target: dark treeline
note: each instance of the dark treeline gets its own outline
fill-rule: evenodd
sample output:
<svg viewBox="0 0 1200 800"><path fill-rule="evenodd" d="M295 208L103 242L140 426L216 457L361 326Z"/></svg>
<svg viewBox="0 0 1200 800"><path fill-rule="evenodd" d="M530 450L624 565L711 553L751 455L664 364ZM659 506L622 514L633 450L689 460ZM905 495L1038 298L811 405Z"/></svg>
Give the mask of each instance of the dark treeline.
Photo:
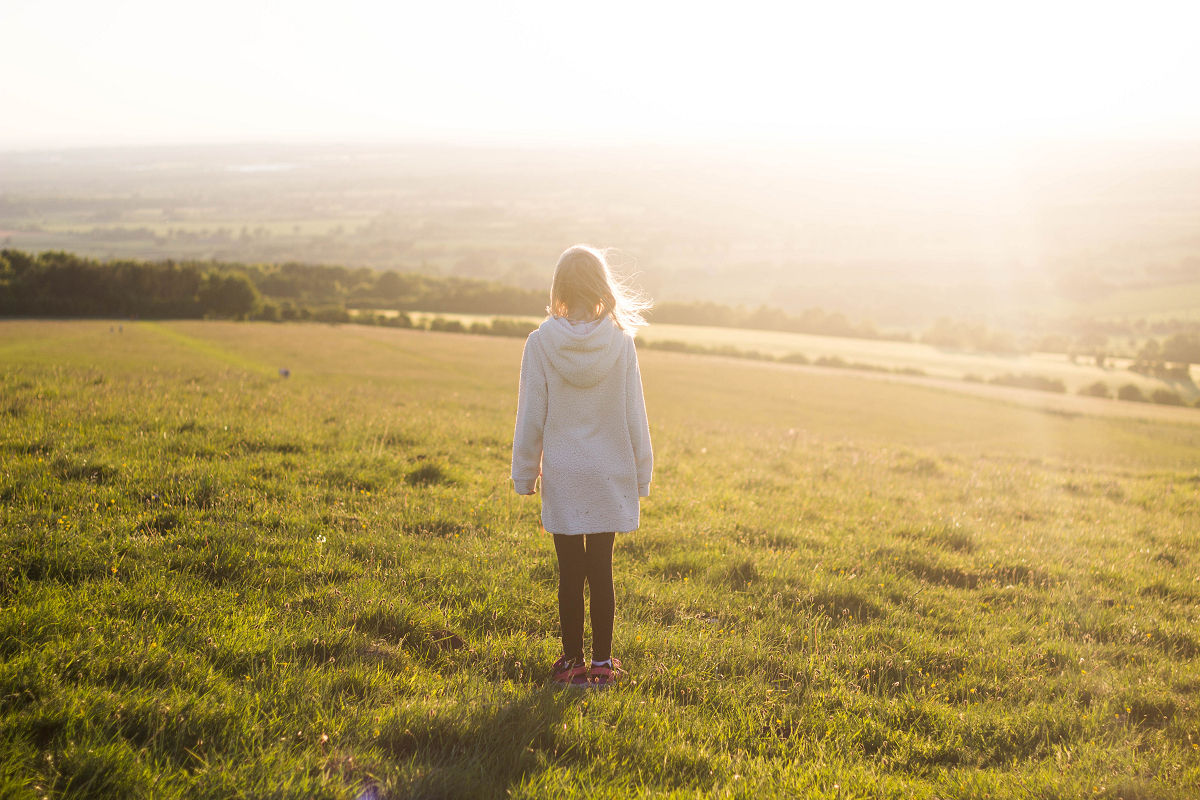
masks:
<svg viewBox="0 0 1200 800"><path fill-rule="evenodd" d="M1 250L0 255L0 316L193 318L215 317L241 319L347 321L349 309L538 316L544 315L548 292L520 289L485 280L293 263L270 265L193 261L98 261L63 252L45 252L35 255L15 250ZM869 322L854 324L842 314L813 308L796 315L765 306L752 310L713 303L665 303L658 304L649 315L654 322L794 332L872 339L909 337L883 335Z"/></svg>
<svg viewBox="0 0 1200 800"><path fill-rule="evenodd" d="M921 342L939 347L1002 354L1014 354L1022 352L1028 352L1030 348L1019 343L1016 336L1008 331L991 329L980 323L972 323L954 320L943 316L920 336ZM1063 347L1069 347L1069 339L1064 339Z"/></svg>
<svg viewBox="0 0 1200 800"><path fill-rule="evenodd" d="M517 288L490 281L457 277L436 277L413 273L379 272L370 269L288 263L278 266L255 265L230 267L244 270L262 294L272 299L313 306L338 305L349 308L414 310L435 312L522 315L543 315L547 302L546 293Z"/></svg>
<svg viewBox="0 0 1200 800"><path fill-rule="evenodd" d="M0 250L0 315L11 316L188 318L339 319L347 308L373 309L386 308L440 312L521 315L543 315L546 303L544 293L518 289L491 282L460 278L443 278L331 266L288 264L276 266L202 262L149 262L126 260L103 262L62 252L45 252L35 255L15 250Z"/></svg>
<svg viewBox="0 0 1200 800"><path fill-rule="evenodd" d="M16 250L1 250L0 255L0 314L11 316L97 317L114 316L161 318L246 317L262 305L259 293L246 273L218 269L211 265L118 261L103 263L62 252L46 252L35 256Z"/></svg>

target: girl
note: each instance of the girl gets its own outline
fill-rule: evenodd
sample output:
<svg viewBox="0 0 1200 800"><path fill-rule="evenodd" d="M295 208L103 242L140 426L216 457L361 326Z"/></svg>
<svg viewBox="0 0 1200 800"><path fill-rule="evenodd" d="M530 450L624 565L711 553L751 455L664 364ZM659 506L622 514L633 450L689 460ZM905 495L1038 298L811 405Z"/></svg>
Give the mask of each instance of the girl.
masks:
<svg viewBox="0 0 1200 800"><path fill-rule="evenodd" d="M518 494L534 495L537 477L542 477L542 525L553 534L559 569L559 607L564 655L552 666L552 680L559 685L605 687L624 674L611 652L615 607L612 556L615 532L631 532L639 526L639 498L648 496L653 458L637 358L633 338L651 304L613 277L604 251L578 244L562 253L553 275L547 319L528 338L523 352L511 474ZM589 667L584 665L584 583L590 585L593 658Z"/></svg>

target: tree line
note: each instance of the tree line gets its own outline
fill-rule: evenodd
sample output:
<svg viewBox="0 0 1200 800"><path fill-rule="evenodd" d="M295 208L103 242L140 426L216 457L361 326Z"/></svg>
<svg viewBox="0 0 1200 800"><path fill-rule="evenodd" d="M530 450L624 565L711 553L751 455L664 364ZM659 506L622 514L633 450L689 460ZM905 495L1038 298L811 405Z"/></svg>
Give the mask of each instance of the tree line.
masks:
<svg viewBox="0 0 1200 800"><path fill-rule="evenodd" d="M0 314L7 316L195 318L209 317L244 318L261 306L261 295L247 274L194 263L159 262L155 263L127 260L104 263L63 252L45 252L35 255L8 249L0 251Z"/></svg>
<svg viewBox="0 0 1200 800"><path fill-rule="evenodd" d="M781 309L764 306L752 309L709 302L666 302L657 304L646 317L654 322L729 328L739 328L869 339L912 340L908 333L882 333L869 321L853 322L841 312L827 312L819 308L806 309L798 314L791 314Z"/></svg>
<svg viewBox="0 0 1200 800"><path fill-rule="evenodd" d="M199 261L96 260L65 252L50 251L34 254L8 248L0 251L0 316L190 318L212 318L348 322L352 311L369 312L384 310L501 315L511 317L541 317L545 312L548 292L522 289L487 280L295 263L276 265ZM661 302L647 314L651 322L777 331L867 339L913 340L910 334L881 333L870 321L853 322L842 313L813 308L794 314L764 305L753 309L710 302ZM920 335L920 341L937 346L997 353L1027 352L1032 347L1009 332L942 318ZM1200 362L1200 334L1193 330L1169 336L1161 345L1152 338L1137 355L1133 370L1158 377L1187 379L1188 364ZM1065 337L1046 337L1039 349L1089 353L1101 364L1109 337L1093 332L1072 343Z"/></svg>
<svg viewBox="0 0 1200 800"><path fill-rule="evenodd" d="M31 253L0 249L0 316L281 319L341 321L348 308L390 308L439 312L520 315L543 315L546 303L544 294L487 281L324 266L296 264L260 265L197 261L161 261L117 260L104 262L64 252Z"/></svg>
<svg viewBox="0 0 1200 800"><path fill-rule="evenodd" d="M545 314L548 292L516 288L487 280L296 263L273 265L196 261L95 260L64 252L27 253L19 250L0 250L0 316L195 318L348 321L352 309L537 316ZM906 335L883 334L870 322L853 323L843 313L812 308L795 315L767 306L751 309L708 302L657 304L648 316L653 322L794 332L869 339L910 338Z"/></svg>

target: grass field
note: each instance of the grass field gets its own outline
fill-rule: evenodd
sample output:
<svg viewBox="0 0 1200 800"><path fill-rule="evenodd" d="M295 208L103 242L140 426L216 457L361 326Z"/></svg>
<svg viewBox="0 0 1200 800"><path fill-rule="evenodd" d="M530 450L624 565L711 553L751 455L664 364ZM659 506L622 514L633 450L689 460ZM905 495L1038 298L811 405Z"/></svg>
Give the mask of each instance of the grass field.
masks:
<svg viewBox="0 0 1200 800"><path fill-rule="evenodd" d="M166 236L172 231L191 234L212 233L222 229L232 231L236 237L244 228L251 232L262 230L274 236L322 236L339 227L346 231L353 231L369 223L369 217L333 217L312 219L272 220L204 218L163 221L158 209L154 209L148 214L131 213L119 224L98 224L93 220L66 222L52 222L39 224L35 221L26 224L35 224L41 231L51 234L87 234L97 230L123 228L132 231L145 228L158 236Z"/></svg>
<svg viewBox="0 0 1200 800"><path fill-rule="evenodd" d="M627 683L605 694L556 692L544 685L557 652L554 548L537 523L538 499L515 497L506 481L521 340L363 327L218 323L126 323L122 334L99 322L0 322L0 797L643 797L1190 798L1200 792L1200 425L1060 414L919 386L654 351L640 353L658 466L639 532L618 536L616 653L631 671Z"/></svg>

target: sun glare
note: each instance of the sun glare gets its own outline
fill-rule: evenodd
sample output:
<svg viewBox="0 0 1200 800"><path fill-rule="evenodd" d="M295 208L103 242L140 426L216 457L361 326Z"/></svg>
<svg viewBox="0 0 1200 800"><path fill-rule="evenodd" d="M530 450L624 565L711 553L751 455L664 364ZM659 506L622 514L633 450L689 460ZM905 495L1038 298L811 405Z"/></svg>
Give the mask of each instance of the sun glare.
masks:
<svg viewBox="0 0 1200 800"><path fill-rule="evenodd" d="M1200 132L1200 95L1193 90L1200 57L1191 40L1200 18L1195 4L1140 3L1134 16L1125 4L1066 3L766 4L721 8L619 3L596 10L549 4L355 4L343 5L216 2L202 6L140 2L108 4L15 1L0 8L7 43L0 56L5 124L0 127L0 147L103 143L275 139L483 138L522 142L675 141L843 141L848 139L968 141L1039 137L1172 137Z"/></svg>

